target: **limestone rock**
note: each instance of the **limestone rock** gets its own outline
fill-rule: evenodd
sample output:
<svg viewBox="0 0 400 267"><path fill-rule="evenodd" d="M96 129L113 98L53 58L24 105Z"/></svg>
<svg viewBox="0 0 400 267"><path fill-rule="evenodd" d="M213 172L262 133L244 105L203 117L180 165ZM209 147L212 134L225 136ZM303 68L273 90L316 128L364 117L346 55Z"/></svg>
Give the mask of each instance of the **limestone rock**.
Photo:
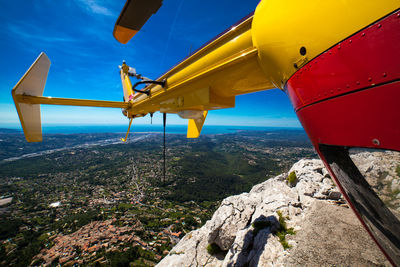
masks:
<svg viewBox="0 0 400 267"><path fill-rule="evenodd" d="M228 250L232 245L238 230L248 225L252 216L258 199L253 197L246 193L240 195L229 197L223 200L220 206L211 218L209 225L208 243L215 243L223 250Z"/></svg>
<svg viewBox="0 0 400 267"><path fill-rule="evenodd" d="M250 192L226 198L208 222L203 227L187 234L157 266L222 266L227 267L238 266L286 266L379 265L390 266L384 257L350 209L345 205L342 197L320 160L309 160L303 159L293 165L289 172L267 180L260 184L253 187ZM286 229L293 228L295 235L283 234L289 248L285 249L280 241L282 231L283 227L280 219L285 221ZM216 255L209 255L206 248L210 244L216 244L222 251ZM287 177L293 171L297 174L297 183L292 187L288 186ZM378 166L364 166L365 171L377 172ZM376 156L363 155L364 160L377 161Z"/></svg>

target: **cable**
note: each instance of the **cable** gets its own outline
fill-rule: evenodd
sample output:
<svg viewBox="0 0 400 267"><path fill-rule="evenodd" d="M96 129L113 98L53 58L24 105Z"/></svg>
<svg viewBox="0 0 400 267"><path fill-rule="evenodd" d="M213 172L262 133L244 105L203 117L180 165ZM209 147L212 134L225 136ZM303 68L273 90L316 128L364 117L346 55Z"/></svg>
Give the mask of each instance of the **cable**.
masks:
<svg viewBox="0 0 400 267"><path fill-rule="evenodd" d="M163 81L158 81L148 80L144 80L146 81L141 81L137 82L132 86L132 90L139 93L143 93L149 96L150 95L150 91L144 91L136 89L135 89L138 85L143 84L157 84L162 86L163 88L165 85L165 80Z"/></svg>
<svg viewBox="0 0 400 267"><path fill-rule="evenodd" d="M163 183L165 186L166 168L166 113L163 113Z"/></svg>

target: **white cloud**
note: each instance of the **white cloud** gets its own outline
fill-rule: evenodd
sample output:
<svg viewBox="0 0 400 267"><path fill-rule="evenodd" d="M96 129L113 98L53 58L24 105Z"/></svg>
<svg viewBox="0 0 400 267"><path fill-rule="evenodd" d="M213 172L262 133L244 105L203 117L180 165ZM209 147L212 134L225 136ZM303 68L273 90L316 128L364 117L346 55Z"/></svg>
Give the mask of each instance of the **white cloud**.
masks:
<svg viewBox="0 0 400 267"><path fill-rule="evenodd" d="M42 41L50 43L57 42L74 42L77 40L76 39L66 36L55 36L44 34L36 30L32 27L13 24L9 24L8 23L7 28L9 32L13 33L13 35L23 40L38 41Z"/></svg>
<svg viewBox="0 0 400 267"><path fill-rule="evenodd" d="M90 13L98 14L106 16L115 16L115 14L109 9L105 7L98 3L100 1L92 0L77 0L77 1L82 8L83 6L86 10L92 12Z"/></svg>

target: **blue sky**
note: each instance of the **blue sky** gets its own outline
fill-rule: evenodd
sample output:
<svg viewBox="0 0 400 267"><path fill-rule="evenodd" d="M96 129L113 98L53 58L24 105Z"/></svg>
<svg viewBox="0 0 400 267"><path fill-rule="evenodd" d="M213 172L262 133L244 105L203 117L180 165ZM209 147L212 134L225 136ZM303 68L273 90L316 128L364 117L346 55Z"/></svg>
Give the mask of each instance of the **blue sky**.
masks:
<svg viewBox="0 0 400 267"><path fill-rule="evenodd" d="M0 0L0 128L19 124L18 118L11 96L11 90L42 50L48 55L52 63L44 92L45 96L107 100L122 101L122 90L117 66L124 60L139 72L147 77L155 79L196 49L254 10L259 0L220 0L216 1L178 0L165 0L157 14L153 15L138 34L126 45L119 44L112 36L113 27L125 1L80 0L62 1L46 0L28 1L12 0ZM206 125L235 125L256 126L301 127L286 94L276 89L268 91L240 96L236 97L236 108L213 111L209 112ZM42 106L42 121L43 125L56 124L84 125L115 124L126 124L127 120L118 109L51 106ZM187 120L183 120L174 115L170 115L168 121L172 124L186 124ZM146 124L150 122L150 117L137 119L137 124ZM161 116L157 113L152 121L157 124L161 123Z"/></svg>

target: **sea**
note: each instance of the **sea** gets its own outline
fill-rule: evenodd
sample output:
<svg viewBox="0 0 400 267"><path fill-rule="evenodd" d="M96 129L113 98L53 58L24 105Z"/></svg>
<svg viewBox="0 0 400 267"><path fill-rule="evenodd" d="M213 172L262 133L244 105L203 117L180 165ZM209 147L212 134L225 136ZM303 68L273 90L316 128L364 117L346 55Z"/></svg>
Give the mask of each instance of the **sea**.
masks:
<svg viewBox="0 0 400 267"><path fill-rule="evenodd" d="M83 125L42 125L42 130L43 134L67 134L90 133L126 133L127 129L127 125L93 125L89 126ZM202 135L207 134L223 134L236 133L242 131L266 131L289 130L303 130L302 128L288 127L275 127L253 126L232 126L210 125L204 125L202 131ZM133 133L163 133L163 125L153 125L132 125L130 131ZM166 134L186 134L187 130L187 125L166 125ZM16 125L10 125L4 128L12 129L22 131L21 127Z"/></svg>

